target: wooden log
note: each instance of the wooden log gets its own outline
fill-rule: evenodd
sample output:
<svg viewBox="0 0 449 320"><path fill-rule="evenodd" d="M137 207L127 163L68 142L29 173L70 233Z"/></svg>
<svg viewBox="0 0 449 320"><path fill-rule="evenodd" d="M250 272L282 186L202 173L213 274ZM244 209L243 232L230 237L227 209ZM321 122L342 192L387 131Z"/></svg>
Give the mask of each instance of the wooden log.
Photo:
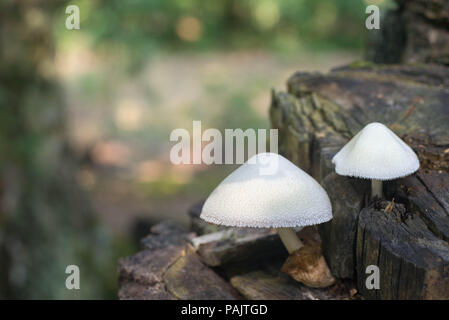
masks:
<svg viewBox="0 0 449 320"><path fill-rule="evenodd" d="M173 246L181 246L185 244L196 236L195 232L190 232L181 227L173 222L169 221L165 221L156 225L151 228L151 234L148 235L141 240L144 249L150 250L154 250L161 249Z"/></svg>
<svg viewBox="0 0 449 320"><path fill-rule="evenodd" d="M400 190L396 198L402 199L406 203L413 209L418 212L421 218L425 221L428 228L439 237L447 241L449 240L449 225L447 201L449 194L448 190L449 182L449 177L447 172L438 173L434 171L429 173L419 171L417 175L399 180L396 184ZM442 193L444 192L446 194L444 199ZM441 198L437 197L441 194ZM407 198L401 198L405 196Z"/></svg>
<svg viewBox="0 0 449 320"><path fill-rule="evenodd" d="M448 243L440 239L428 229L424 221L417 215L406 211L404 207L396 212L383 212L388 202L384 201L380 206L373 208L366 208L360 211L357 236L357 262L358 288L365 298L378 299L449 299L449 247ZM366 285L366 269L370 264L378 267L380 271L380 284L379 289L368 289ZM397 214L402 215L399 219Z"/></svg>
<svg viewBox="0 0 449 320"><path fill-rule="evenodd" d="M119 290L118 295L120 299L235 299L237 294L230 285L213 271L203 264L193 248L189 245L189 241L195 237L195 233L189 232L169 221L165 221L151 228L152 233L143 239L144 250L130 257L119 259Z"/></svg>
<svg viewBox="0 0 449 320"><path fill-rule="evenodd" d="M192 206L188 212L191 221L190 228L196 232L198 236L190 240L190 242L205 264L211 267L219 267L222 272L228 276L232 276L239 272L254 270L261 261L273 259L284 259L288 256L278 235L274 230L253 228L236 228L216 225L207 222L199 218L204 201L200 201Z"/></svg>
<svg viewBox="0 0 449 320"><path fill-rule="evenodd" d="M229 277L239 273L255 270L262 264L268 261L283 261L288 257L288 253L275 230L271 229L239 228L234 228L204 235L193 239L191 242L204 263L209 266L213 267L217 267Z"/></svg>
<svg viewBox="0 0 449 320"><path fill-rule="evenodd" d="M282 154L310 173L321 182L328 192L332 202L334 218L319 227L325 257L334 275L341 278L352 278L360 266L354 261L360 208L368 206L366 195L370 181L336 176L330 160L336 151L368 123L376 121L386 124L409 144L417 153L421 163L421 169L416 175L384 183L386 197L402 204L423 221L422 227L446 243L448 239L449 131L449 68L433 65L404 65L382 66L365 63L359 63L336 69L327 75L298 73L289 79L286 92L273 93L272 103L270 111L272 127L279 129L279 149ZM396 261L409 261L411 257L400 257ZM424 293L422 297L428 298L438 295ZM449 281L442 272L440 281ZM389 276L386 270L382 276L387 280ZM365 252L374 252L374 247ZM375 297L389 296L381 294Z"/></svg>
<svg viewBox="0 0 449 320"><path fill-rule="evenodd" d="M197 237L191 240L193 246L204 263L211 267L218 267L228 277L258 269L261 265L281 263L287 259L288 253L277 233L274 229L244 228L231 228L233 229L223 230ZM306 227L297 233L298 237L306 244L310 241L320 241L316 228L312 227Z"/></svg>
<svg viewBox="0 0 449 320"><path fill-rule="evenodd" d="M211 267L219 267L220 271L227 276L231 277L236 274L255 270L268 261L273 263L283 261L288 257L288 253L278 235L274 229L254 228L240 228L217 226L206 222L199 217L204 201L194 205L189 211L189 215L191 219L191 228L201 235L189 240L193 247L201 258L202 262ZM316 228L312 227L306 227L298 232L298 236L304 241L313 240L320 241Z"/></svg>
<svg viewBox="0 0 449 320"><path fill-rule="evenodd" d="M131 257L123 258L119 261L119 290L118 295L120 299L228 299L236 299L238 295L227 282L202 263L199 258L192 249L184 246L170 247L153 250L144 250Z"/></svg>
<svg viewBox="0 0 449 320"><path fill-rule="evenodd" d="M334 276L341 278L355 278L355 270L356 272L354 249L354 244L356 240L356 233L358 214L365 204L364 199L367 192L367 185L358 179L349 179L338 175L334 173L329 173L322 182L323 186L328 192L333 208L333 218L332 222L321 224L318 228L322 241L322 250L328 264Z"/></svg>
<svg viewBox="0 0 449 320"><path fill-rule="evenodd" d="M152 251L153 250L144 250L129 258L124 258L119 261L119 299L213 299L217 300L224 299L228 300L237 298L237 293L232 289L230 285L214 272L203 264L193 250L186 247L171 247Z"/></svg>
<svg viewBox="0 0 449 320"><path fill-rule="evenodd" d="M354 284L341 283L325 289L311 289L293 280L279 271L288 254L281 244L278 236L273 230L241 228L221 231L189 239L185 237L180 245L179 233L190 234L171 223L164 222L153 227L150 235L146 237L144 250L131 257L120 259L119 264L119 299L239 299L243 298L248 299L353 299L356 291ZM320 240L315 227L307 227L298 234L307 246L309 241ZM270 247L270 242L279 242L280 248ZM232 277L229 283L228 277L222 278L218 273ZM204 262L217 267L210 269ZM167 239L161 241L162 236Z"/></svg>
<svg viewBox="0 0 449 320"><path fill-rule="evenodd" d="M176 300L173 296L166 291L163 284L159 283L154 284L153 286L149 286L138 283L126 281L124 281L120 284L120 288L118 294L120 300Z"/></svg>
<svg viewBox="0 0 449 320"><path fill-rule="evenodd" d="M179 246L181 247L174 247L153 251L149 250L145 250L138 253L137 254L127 258L123 258L119 260L119 282L121 285L125 282L137 283L142 285L153 286L159 283L163 283L163 276L166 271L185 251L185 247Z"/></svg>
<svg viewBox="0 0 449 320"><path fill-rule="evenodd" d="M439 144L429 140L426 136L420 135L413 137L406 137L405 139L418 153L421 164L421 168L415 175L396 180L387 191L389 192L391 197L395 196L407 203L411 210L417 212L424 221L429 229L440 238L449 242L449 144Z"/></svg>
<svg viewBox="0 0 449 320"><path fill-rule="evenodd" d="M188 251L187 254L183 255L172 265L167 270L165 274L165 279L166 289L174 296L178 299L197 299L202 300L206 299L217 300L233 300L237 298L237 294L225 280L220 277L213 271L204 265L193 251Z"/></svg>
<svg viewBox="0 0 449 320"><path fill-rule="evenodd" d="M341 284L335 285L333 287L325 289L318 289L310 288L295 281L283 274L272 270L269 271L264 270L260 271L256 271L241 275L231 278L231 285L235 288L247 299L254 300L346 300L359 298L359 296L354 297L350 294L355 292L355 288L350 289Z"/></svg>

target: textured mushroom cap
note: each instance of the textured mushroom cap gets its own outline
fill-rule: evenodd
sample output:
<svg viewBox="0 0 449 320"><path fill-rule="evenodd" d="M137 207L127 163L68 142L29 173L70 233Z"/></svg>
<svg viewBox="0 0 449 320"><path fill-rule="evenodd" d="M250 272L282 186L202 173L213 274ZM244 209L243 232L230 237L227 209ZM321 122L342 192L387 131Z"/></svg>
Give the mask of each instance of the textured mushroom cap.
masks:
<svg viewBox="0 0 449 320"><path fill-rule="evenodd" d="M371 123L366 126L356 135L333 157L332 161L335 165L336 173L341 175L380 180L389 180L409 175L419 169L419 161L417 156L412 149L393 132L383 124L379 123Z"/></svg>
<svg viewBox="0 0 449 320"><path fill-rule="evenodd" d="M200 217L209 222L228 226L269 228L274 227L291 227L312 225L326 222L332 218L331 204L327 194L317 181L285 158L277 154L271 153L261 153L254 156L224 179L209 196L204 205ZM261 174L260 167L267 164L276 166L276 170L269 175Z"/></svg>

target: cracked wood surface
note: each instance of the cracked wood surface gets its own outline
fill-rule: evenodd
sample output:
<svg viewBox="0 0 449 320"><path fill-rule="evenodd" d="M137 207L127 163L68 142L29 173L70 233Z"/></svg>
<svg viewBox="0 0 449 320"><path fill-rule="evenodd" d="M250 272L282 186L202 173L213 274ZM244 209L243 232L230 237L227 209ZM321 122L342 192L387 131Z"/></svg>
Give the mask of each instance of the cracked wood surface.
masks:
<svg viewBox="0 0 449 320"><path fill-rule="evenodd" d="M222 278L212 270L203 264L198 256L188 242L194 235L168 222L157 225L152 228L152 234L143 239L144 250L130 257L120 259L118 267L119 279L119 290L118 295L120 299L162 299L166 300L177 299L226 299L230 300L238 298L238 293Z"/></svg>
<svg viewBox="0 0 449 320"><path fill-rule="evenodd" d="M318 226L323 243L323 252L334 275L340 278L358 278L360 291L365 275L361 273L360 259L356 259L356 246L360 221L366 222L362 230L376 230L379 243L364 242L364 253L368 258L371 254L376 256L379 246L383 248L381 257L387 266L380 272L385 290L375 294L364 292L369 298L449 298L449 292L444 288L449 282L446 260L435 251L429 250L427 255L428 263L420 265L422 273L419 279L415 269L402 269L400 278L392 279L393 269L408 265L414 259L415 249L392 252L392 243L403 241L414 243L427 240L431 236L447 246L449 226L449 68L435 65L403 65L385 66L366 63L357 63L349 66L338 68L326 75L318 74L297 73L289 79L286 92L273 92L270 114L273 128L279 128L279 152L319 180L328 192L332 202L334 218L329 222ZM331 163L332 156L353 136L367 124L376 121L386 124L410 145L418 155L422 168L414 175L384 183L385 198L404 205L407 211L423 223L413 226L417 231L397 240L384 234L388 230L399 236L405 220L390 226L393 230L375 228L376 219L360 220L361 210L369 205L367 195L369 191L368 180L337 176ZM405 283L416 277L418 281L412 286ZM392 288L401 288L401 293L395 292Z"/></svg>
<svg viewBox="0 0 449 320"><path fill-rule="evenodd" d="M190 299L194 300L201 299L230 300L236 299L238 295L227 282L226 282L214 272L202 263L194 251L187 247L173 247L164 249L150 250L144 250L131 257L119 260L119 284L120 288L118 294L120 299Z"/></svg>
<svg viewBox="0 0 449 320"><path fill-rule="evenodd" d="M277 233L274 229L252 228L237 228L213 225L204 221L199 218L203 202L201 202L192 207L189 212L192 224L191 229L196 230L201 234L191 241L204 264L213 267L221 267L228 277L235 274L257 269L259 265L265 261L283 261L287 258L288 254ZM305 230L300 234L308 236L311 233Z"/></svg>
<svg viewBox="0 0 449 320"><path fill-rule="evenodd" d="M358 287L365 298L382 299L447 299L449 295L449 244L438 237L427 228L423 220L417 215L412 214L400 222L393 214L384 212L383 208L378 209L364 208L359 215L356 252L357 260ZM381 271L379 290L367 290L365 284L365 270L368 265L377 265Z"/></svg>
<svg viewBox="0 0 449 320"><path fill-rule="evenodd" d="M120 259L119 264L119 299L276 299L297 299L301 300L332 299L352 299L361 298L356 293L353 283L339 283L327 289L311 289L293 280L280 272L281 266L288 255L274 231L266 229L230 228L198 236L168 222L164 222L152 228L152 233L142 240L144 249L131 257ZM320 241L315 227L307 227L297 234L307 246L309 241Z"/></svg>
<svg viewBox="0 0 449 320"><path fill-rule="evenodd" d="M286 275L281 273L276 269L268 269L255 271L245 274L235 276L231 278L231 283L245 298L253 300L347 300L360 298L360 296L354 297L350 294L352 287L340 283L329 288L321 289L310 288L295 281Z"/></svg>

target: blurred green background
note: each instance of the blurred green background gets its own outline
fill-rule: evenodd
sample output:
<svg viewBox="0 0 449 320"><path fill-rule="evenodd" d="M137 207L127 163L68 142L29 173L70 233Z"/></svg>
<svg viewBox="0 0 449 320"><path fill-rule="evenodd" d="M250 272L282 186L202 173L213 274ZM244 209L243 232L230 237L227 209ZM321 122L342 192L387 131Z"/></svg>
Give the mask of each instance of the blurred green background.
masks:
<svg viewBox="0 0 449 320"><path fill-rule="evenodd" d="M188 226L186 211L195 202L206 197L235 166L171 165L169 158L170 147L169 134L175 128L192 129L192 120L201 120L204 128L269 128L268 112L271 88L282 89L286 80L295 71L323 71L362 58L365 35L366 4L378 4L384 8L392 5L389 1L337 0L174 0L146 0L21 1L3 0L0 5L1 31L0 145L1 191L3 202L16 204L0 206L0 298L116 298L116 264L118 257L133 254L138 248L138 239L147 233L151 225L167 218ZM81 267L81 290L70 291L65 288L65 265L76 264ZM80 7L81 30L67 30L65 9L71 3Z"/></svg>

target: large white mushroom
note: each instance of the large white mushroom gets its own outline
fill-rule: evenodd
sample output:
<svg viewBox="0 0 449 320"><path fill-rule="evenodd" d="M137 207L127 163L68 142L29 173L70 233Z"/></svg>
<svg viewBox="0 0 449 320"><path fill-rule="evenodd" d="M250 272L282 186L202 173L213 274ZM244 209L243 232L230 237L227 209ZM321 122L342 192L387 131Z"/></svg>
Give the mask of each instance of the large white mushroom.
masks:
<svg viewBox="0 0 449 320"><path fill-rule="evenodd" d="M327 194L317 181L285 158L277 154L271 153L261 153L254 156L224 179L209 196L202 209L200 218L215 224L238 227L275 228L290 255L282 270L291 275L294 279L312 287L327 287L335 282L320 251L303 245L293 228L319 224L332 219L332 210L330 201Z"/></svg>
<svg viewBox="0 0 449 320"><path fill-rule="evenodd" d="M419 161L417 156L412 149L393 132L383 124L375 122L367 125L358 133L333 157L332 161L335 165L336 173L340 175L371 179L371 198L382 198L382 181L394 179L412 174L419 169Z"/></svg>

